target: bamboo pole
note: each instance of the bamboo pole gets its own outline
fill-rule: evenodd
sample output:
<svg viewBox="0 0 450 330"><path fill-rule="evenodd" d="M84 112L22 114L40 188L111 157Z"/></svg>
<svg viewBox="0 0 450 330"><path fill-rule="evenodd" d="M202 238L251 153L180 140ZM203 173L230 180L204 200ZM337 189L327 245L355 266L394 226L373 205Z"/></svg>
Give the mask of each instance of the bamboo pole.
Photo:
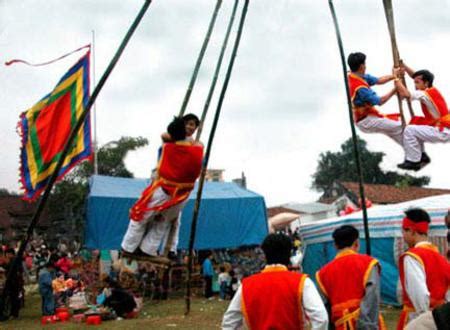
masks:
<svg viewBox="0 0 450 330"><path fill-rule="evenodd" d="M152 1L153 0L145 0L145 1L138 14L126 34L114 56L103 74L89 99L86 107L80 116L75 126L71 132L68 138L60 157L43 194L39 201L35 212L32 218L24 239L21 241L19 250L8 273L5 288L11 285L12 278L19 268L26 247L45 207L51 191L58 177L58 174L64 162L67 155L73 144L74 140L91 109L98 95L115 66L136 29L141 21ZM3 290L2 299L0 306L0 314L3 314L5 301L7 290Z"/></svg>
<svg viewBox="0 0 450 330"><path fill-rule="evenodd" d="M217 0L215 8L208 28L207 33L202 45L191 79L182 104L179 114L180 117L184 115L186 109L193 89L195 84L198 73L211 36L216 20L218 13L222 3L222 0Z"/></svg>
<svg viewBox="0 0 450 330"><path fill-rule="evenodd" d="M192 266L192 261L197 223L201 204L201 200L205 178L207 168L214 138L224 99L231 76L244 25L249 4L249 0L245 0L235 41L227 71L219 98L212 126L209 137L204 160L202 167L201 175L199 181L195 205L194 206L193 216L191 226L189 244L188 267L186 295L186 309L185 314L188 315L190 311L191 282Z"/></svg>
<svg viewBox="0 0 450 330"><path fill-rule="evenodd" d="M390 37L393 57L394 67L399 67L401 63L396 38L394 19L393 12L392 0L383 0L383 4L386 18ZM401 96L397 90L397 96L402 123L403 127L405 127L406 123L403 110L402 101ZM412 107L411 101L407 98L407 103L410 115L413 118L414 114ZM406 82L403 75L402 79L402 83L406 86Z"/></svg>
<svg viewBox="0 0 450 330"><path fill-rule="evenodd" d="M220 71L223 59L227 46L229 38L232 28L234 22L235 16L237 9L239 0L235 0L231 15L221 50L216 66L212 82L208 94L207 98L205 102L202 114L200 121L200 125L197 130L196 141L200 140L201 135L206 117L212 97L213 96Z"/></svg>
<svg viewBox="0 0 450 330"><path fill-rule="evenodd" d="M342 65L345 85L348 108L349 118L350 122L353 145L358 177L359 181L359 189L361 200L361 205L363 216L363 222L365 235L366 247L366 253L371 256L371 251L370 236L367 212L365 195L363 183L363 174L359 152L358 141L353 116L352 106L347 75L347 70L342 40L339 27L337 18L332 0L329 0L329 5L332 16L336 34Z"/></svg>

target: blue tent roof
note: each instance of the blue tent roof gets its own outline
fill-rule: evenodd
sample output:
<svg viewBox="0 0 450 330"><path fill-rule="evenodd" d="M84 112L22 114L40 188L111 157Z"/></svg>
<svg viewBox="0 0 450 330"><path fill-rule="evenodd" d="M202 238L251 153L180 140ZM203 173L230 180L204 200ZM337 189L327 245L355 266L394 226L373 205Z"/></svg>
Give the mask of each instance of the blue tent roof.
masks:
<svg viewBox="0 0 450 330"><path fill-rule="evenodd" d="M220 182L205 182L196 235L194 249L208 249L231 248L246 245L260 244L268 232L264 197L243 188L234 183ZM90 248L107 249L119 249L121 241L129 222L128 215L129 209L137 199L142 191L149 183L149 179L137 179L112 177L95 175L91 177L87 208L86 246ZM182 214L178 249L187 249L188 245L196 190L194 188Z"/></svg>

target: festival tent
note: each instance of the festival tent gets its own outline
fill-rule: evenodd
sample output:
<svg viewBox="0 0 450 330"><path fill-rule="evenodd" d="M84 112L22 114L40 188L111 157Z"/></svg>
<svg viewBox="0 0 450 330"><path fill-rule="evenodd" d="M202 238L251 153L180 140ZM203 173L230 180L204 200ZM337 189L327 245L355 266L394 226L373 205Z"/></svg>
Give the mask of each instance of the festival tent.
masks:
<svg viewBox="0 0 450 330"><path fill-rule="evenodd" d="M268 232L265 202L262 196L241 187L234 183L224 182L205 182L197 228L194 248L198 250L230 248L260 244ZM121 242L129 222L128 214L130 208L138 198L145 187L149 184L149 180L143 179L123 178L95 175L90 178L90 190L87 203L87 216L85 238L85 247L97 249L120 249ZM197 188L196 187L190 196L182 214L178 248L183 250L188 248L192 217Z"/></svg>
<svg viewBox="0 0 450 330"><path fill-rule="evenodd" d="M445 216L450 205L450 195L439 195L396 204L373 206L367 210L370 232L372 256L379 260L382 268L381 277L381 295L384 303L396 305L400 304L399 295L400 289L398 279L398 257L407 247L402 239L401 224L404 215L403 211L412 207L419 207L425 209L430 215L432 219L430 230L431 241L438 246L442 255L446 249L446 236L447 232L444 221ZM300 225L300 235L305 247L303 263L303 271L313 277L319 269L334 258L336 253L332 239L332 232L341 225L353 225L360 231L361 245L361 252L365 253L365 245L362 212L358 211L349 215L321 221L311 224Z"/></svg>

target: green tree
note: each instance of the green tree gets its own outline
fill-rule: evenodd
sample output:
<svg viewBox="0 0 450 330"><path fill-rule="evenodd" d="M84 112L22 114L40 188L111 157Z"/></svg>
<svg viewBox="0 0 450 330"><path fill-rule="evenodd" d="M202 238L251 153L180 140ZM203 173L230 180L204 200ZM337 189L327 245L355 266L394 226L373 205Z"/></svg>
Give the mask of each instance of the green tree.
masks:
<svg viewBox="0 0 450 330"><path fill-rule="evenodd" d="M93 173L93 162L84 162L79 165L70 173L66 175L62 181L55 185L49 200L49 215L52 223L48 237L53 237L58 233L74 233L79 237L82 235L88 189L88 179ZM124 160L128 153L148 144L148 140L142 137L122 137L117 141L112 141L102 146L97 152L98 162L98 174L119 177L133 177L133 174L126 168Z"/></svg>
<svg viewBox="0 0 450 330"><path fill-rule="evenodd" d="M358 179L355 158L353 152L353 143L351 137L341 145L341 150L337 152L332 152L328 151L320 154L316 171L313 175L312 189L323 192L329 188L334 181L351 181L356 182ZM401 186L420 186L427 185L431 179L427 176L415 177L408 174L401 174L394 171L383 171L380 166L385 154L382 152L372 152L367 149L367 142L359 138L358 140L360 156L363 170L364 182L374 184L385 184Z"/></svg>

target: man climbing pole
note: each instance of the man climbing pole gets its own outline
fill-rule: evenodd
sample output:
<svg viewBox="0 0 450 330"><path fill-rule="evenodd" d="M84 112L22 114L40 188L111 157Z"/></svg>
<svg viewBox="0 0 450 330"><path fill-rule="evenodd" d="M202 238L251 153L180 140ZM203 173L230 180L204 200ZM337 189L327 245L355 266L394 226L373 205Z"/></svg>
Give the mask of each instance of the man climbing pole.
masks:
<svg viewBox="0 0 450 330"><path fill-rule="evenodd" d="M349 54L347 62L352 72L348 76L351 100L352 99L354 119L360 130L366 133L380 133L386 135L402 146L403 145L402 126L398 119L400 114L390 115L383 115L374 107L377 105L383 105L397 92L395 87L390 92L383 96L378 96L369 86L384 84L392 80L396 79L400 69L396 69L395 74L383 76L378 78L366 73L366 55L359 52Z"/></svg>
<svg viewBox="0 0 450 330"><path fill-rule="evenodd" d="M412 101L419 101L423 112L423 116L414 116L404 130L404 139L405 161L397 166L406 170L419 170L431 161L425 151L424 142L437 143L441 143L450 142L450 117L448 108L445 100L439 91L433 86L434 76L430 71L426 70L415 71L405 64L402 64L403 68L414 81L416 91L411 92L406 88L400 80L396 80L395 84L401 96Z"/></svg>
<svg viewBox="0 0 450 330"><path fill-rule="evenodd" d="M156 177L144 191L139 199L130 210L130 223L122 242L122 251L136 256L145 255L153 257L157 257L161 247L165 245L168 231L173 221L177 221L179 215L200 173L203 159L203 148L201 144L186 140L186 131L184 118L175 118L168 126L167 131L170 137L169 142L163 144L161 156L158 165Z"/></svg>

